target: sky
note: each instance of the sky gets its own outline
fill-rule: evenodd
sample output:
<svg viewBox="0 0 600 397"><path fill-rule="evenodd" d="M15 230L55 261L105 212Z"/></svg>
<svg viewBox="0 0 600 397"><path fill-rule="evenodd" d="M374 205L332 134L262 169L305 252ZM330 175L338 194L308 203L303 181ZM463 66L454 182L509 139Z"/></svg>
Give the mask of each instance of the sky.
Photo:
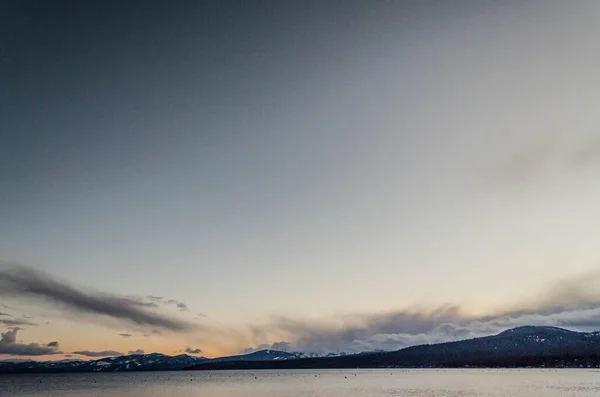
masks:
<svg viewBox="0 0 600 397"><path fill-rule="evenodd" d="M90 358L137 352L187 353L210 357L268 348L312 352L390 350L410 345L486 335L524 324L552 325L577 330L600 330L600 114L599 1L310 1L212 2L182 1L11 1L0 6L0 358L60 359L65 357Z"/></svg>

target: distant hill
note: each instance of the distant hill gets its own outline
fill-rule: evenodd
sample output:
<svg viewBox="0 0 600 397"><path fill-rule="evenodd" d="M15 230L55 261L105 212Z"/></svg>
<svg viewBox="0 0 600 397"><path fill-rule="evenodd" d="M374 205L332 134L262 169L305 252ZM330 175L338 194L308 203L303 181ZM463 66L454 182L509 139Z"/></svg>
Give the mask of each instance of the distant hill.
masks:
<svg viewBox="0 0 600 397"><path fill-rule="evenodd" d="M72 360L41 362L17 360L0 362L0 373L104 372L188 370L253 369L381 368L430 368L453 367L600 367L600 332L584 333L552 327L525 326L508 330L492 336L453 342L415 346L391 352L363 353L357 354L335 353L322 357L307 353L294 353L272 350L263 350L247 354L211 359L186 355L170 356L156 353L113 357L90 361Z"/></svg>
<svg viewBox="0 0 600 397"><path fill-rule="evenodd" d="M225 369L285 369L318 368L418 368L464 367L600 367L600 332L586 333L576 332L554 327L523 326L505 331L497 335L454 342L415 346L391 352L319 358L307 358L282 362L268 361L204 362L188 369L194 370Z"/></svg>
<svg viewBox="0 0 600 397"><path fill-rule="evenodd" d="M148 354L138 354L105 358L91 361L75 360L70 360L39 362L28 360L14 360L0 361L0 373L49 373L72 372L111 372L179 370L206 362L255 361L286 360L293 360L306 357L305 353L291 353L273 350L262 350L252 353L211 359L203 357L195 357L184 354L175 356L170 356L158 353Z"/></svg>
<svg viewBox="0 0 600 397"><path fill-rule="evenodd" d="M96 360L86 361L79 360L73 361L59 361L37 362L33 361L9 363L9 362L0 363L0 373L46 373L69 372L107 372L179 370L183 368L195 365L208 359L201 357L196 357L185 355L170 356L157 353L151 354L140 354L105 358Z"/></svg>

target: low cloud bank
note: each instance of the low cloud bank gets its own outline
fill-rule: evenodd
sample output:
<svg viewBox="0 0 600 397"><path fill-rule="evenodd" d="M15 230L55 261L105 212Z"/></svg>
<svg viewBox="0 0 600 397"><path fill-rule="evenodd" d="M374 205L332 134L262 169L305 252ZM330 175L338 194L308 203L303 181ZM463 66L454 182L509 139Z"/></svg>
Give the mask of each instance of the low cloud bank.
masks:
<svg viewBox="0 0 600 397"><path fill-rule="evenodd" d="M304 321L283 316L274 318L270 324L250 327L255 335L267 334L274 331L288 335L287 340L268 344L262 344L242 350L242 353L265 349L322 353L337 352L357 352L381 350L394 350L413 345L435 343L485 336L498 333L510 328L525 325L556 326L577 330L588 331L600 329L600 272L591 272L580 276L562 280L554 285L536 300L520 304L500 313L484 316L465 315L460 306L446 305L430 310L407 309L383 314L352 316L340 325L334 327L329 324Z"/></svg>
<svg viewBox="0 0 600 397"><path fill-rule="evenodd" d="M9 328L6 332L0 334L0 354L19 356L37 356L61 354L63 353L57 349L60 347L58 342L54 341L44 345L43 344L33 343L26 344L17 342L17 333L23 329L17 327Z"/></svg>

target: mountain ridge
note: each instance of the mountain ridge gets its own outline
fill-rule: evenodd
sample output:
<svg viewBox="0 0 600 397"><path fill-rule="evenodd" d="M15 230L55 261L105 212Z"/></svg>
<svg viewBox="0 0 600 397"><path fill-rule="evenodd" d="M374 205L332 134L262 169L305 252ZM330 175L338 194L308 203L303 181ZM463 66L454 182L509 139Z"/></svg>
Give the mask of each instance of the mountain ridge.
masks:
<svg viewBox="0 0 600 397"><path fill-rule="evenodd" d="M314 353L288 352L267 349L245 354L213 358L197 357L184 354L173 356L157 353L120 356L87 361L79 360L67 360L43 362L14 360L0 363L0 373L104 372L190 370L250 369L353 368L425 368L460 367L600 367L600 332L578 332L556 327L523 326L506 330L495 335L457 341L410 346L396 351L347 354L343 352L316 357Z"/></svg>
<svg viewBox="0 0 600 397"><path fill-rule="evenodd" d="M17 359L0 361L0 373L44 373L67 372L113 372L136 371L155 371L180 370L204 362L256 361L270 361L292 360L309 357L306 353L280 351L269 349L264 349L255 352L244 354L213 358L199 357L182 354L171 356L160 353L136 354L109 357L92 360L69 359L53 361L40 361Z"/></svg>
<svg viewBox="0 0 600 397"><path fill-rule="evenodd" d="M555 327L524 326L511 329L494 335L458 341L410 346L396 351L329 358L312 358L300 359L287 362L243 362L202 363L188 369L193 370L224 369L257 369L368 368L424 368L487 367L600 367L600 332L577 332Z"/></svg>

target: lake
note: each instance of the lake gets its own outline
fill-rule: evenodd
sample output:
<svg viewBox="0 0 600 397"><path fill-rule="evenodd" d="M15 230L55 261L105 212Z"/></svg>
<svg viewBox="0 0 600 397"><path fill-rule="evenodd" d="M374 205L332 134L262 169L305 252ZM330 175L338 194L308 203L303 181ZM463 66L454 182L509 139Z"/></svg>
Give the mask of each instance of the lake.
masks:
<svg viewBox="0 0 600 397"><path fill-rule="evenodd" d="M0 396L21 397L116 397L293 397L384 397L544 397L575 397L600 396L600 371L592 369L534 369L490 370L468 369L460 370L367 369L363 370L318 370L262 371L172 372L158 372L95 374L17 375L0 376Z"/></svg>

